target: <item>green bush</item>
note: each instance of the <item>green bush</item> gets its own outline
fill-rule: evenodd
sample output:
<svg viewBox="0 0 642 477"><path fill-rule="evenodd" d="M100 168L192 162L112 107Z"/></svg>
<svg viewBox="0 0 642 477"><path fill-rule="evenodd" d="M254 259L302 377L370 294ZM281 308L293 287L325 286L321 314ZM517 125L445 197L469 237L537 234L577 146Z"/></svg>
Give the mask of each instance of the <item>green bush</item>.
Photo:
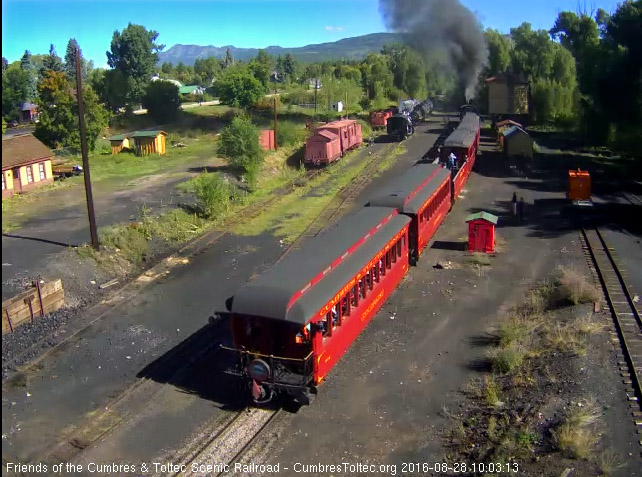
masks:
<svg viewBox="0 0 642 477"><path fill-rule="evenodd" d="M258 129L249 119L241 117L235 117L231 122L221 133L218 143L218 154L225 156L231 166L241 169L249 183L254 183L262 162L262 153L258 141L259 134Z"/></svg>
<svg viewBox="0 0 642 477"><path fill-rule="evenodd" d="M279 146L295 145L303 142L307 135L307 131L302 126L290 121L282 121L278 123L277 141Z"/></svg>
<svg viewBox="0 0 642 477"><path fill-rule="evenodd" d="M221 177L220 173L212 173L202 172L191 184L191 188L196 196L197 202L201 215L206 218L212 218L226 211L229 207L230 185Z"/></svg>
<svg viewBox="0 0 642 477"><path fill-rule="evenodd" d="M372 134L372 129L369 123L359 118L358 122L361 126L362 130L362 135L364 139L370 137Z"/></svg>

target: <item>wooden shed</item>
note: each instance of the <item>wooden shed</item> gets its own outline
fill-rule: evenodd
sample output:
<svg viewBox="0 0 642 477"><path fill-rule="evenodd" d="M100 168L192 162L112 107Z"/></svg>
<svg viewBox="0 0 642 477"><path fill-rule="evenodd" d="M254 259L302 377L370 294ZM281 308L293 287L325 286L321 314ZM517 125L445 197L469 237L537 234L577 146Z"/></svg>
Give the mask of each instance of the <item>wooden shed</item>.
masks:
<svg viewBox="0 0 642 477"><path fill-rule="evenodd" d="M152 130L148 131L137 131L131 134L130 138L134 140L134 146L136 155L147 155L155 153L161 155L166 153L166 139L167 133L159 130Z"/></svg>
<svg viewBox="0 0 642 477"><path fill-rule="evenodd" d="M516 157L520 156L532 159L533 155L533 141L530 135L520 127L513 126L502 133L503 139L503 149L505 154L510 157Z"/></svg>
<svg viewBox="0 0 642 477"><path fill-rule="evenodd" d="M52 160L54 153L30 133L2 138L2 199L16 193L22 193L41 186L53 183Z"/></svg>
<svg viewBox="0 0 642 477"><path fill-rule="evenodd" d="M498 217L484 211L471 215L466 218L469 227L468 252L494 253L495 249L495 227L498 221Z"/></svg>
<svg viewBox="0 0 642 477"><path fill-rule="evenodd" d="M491 116L527 116L529 113L529 82L521 75L502 74L486 79L488 87L488 111Z"/></svg>
<svg viewBox="0 0 642 477"><path fill-rule="evenodd" d="M124 149L130 149L133 142L128 135L124 134L119 134L121 135L117 135L107 138L110 142L112 155L117 154Z"/></svg>

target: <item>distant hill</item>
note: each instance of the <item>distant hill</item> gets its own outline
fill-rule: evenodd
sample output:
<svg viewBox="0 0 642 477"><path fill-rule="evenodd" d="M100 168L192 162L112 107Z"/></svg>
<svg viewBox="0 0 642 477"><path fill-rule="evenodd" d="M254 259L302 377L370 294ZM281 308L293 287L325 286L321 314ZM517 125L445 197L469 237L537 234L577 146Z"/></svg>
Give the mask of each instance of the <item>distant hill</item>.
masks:
<svg viewBox="0 0 642 477"><path fill-rule="evenodd" d="M326 60L347 59L360 59L372 52L379 52L385 44L401 41L401 36L393 33L376 33L367 35L339 40L335 42L317 44L294 48L285 48L277 46L270 46L265 49L268 54L275 56L291 53L296 60L306 63ZM192 66L196 59L201 59L213 56L223 58L228 47L234 59L247 60L257 55L258 48L237 48L231 45L218 47L214 46L182 45L177 43L166 51L159 53L159 64L169 62L175 65L181 62L186 65Z"/></svg>

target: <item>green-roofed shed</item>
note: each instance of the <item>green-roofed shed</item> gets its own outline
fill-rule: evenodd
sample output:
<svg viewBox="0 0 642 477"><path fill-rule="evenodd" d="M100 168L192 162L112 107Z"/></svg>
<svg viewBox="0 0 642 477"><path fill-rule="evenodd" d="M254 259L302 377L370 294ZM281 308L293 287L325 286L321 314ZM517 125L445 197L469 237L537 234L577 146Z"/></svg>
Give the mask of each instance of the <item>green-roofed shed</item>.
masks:
<svg viewBox="0 0 642 477"><path fill-rule="evenodd" d="M183 86L179 88L179 94L184 95L194 94L195 95L201 95L204 93L204 89L201 87L197 85L190 85L186 86Z"/></svg>
<svg viewBox="0 0 642 477"><path fill-rule="evenodd" d="M111 154L117 154L124 149L128 149L132 147L132 142L129 135L125 134L120 134L107 138L110 142L111 148Z"/></svg>
<svg viewBox="0 0 642 477"><path fill-rule="evenodd" d="M167 133L161 130L149 130L145 131L136 131L128 136L133 139L135 144L135 150L137 155L146 155L154 153L159 154L166 154L166 137Z"/></svg>
<svg viewBox="0 0 642 477"><path fill-rule="evenodd" d="M467 216L466 221L469 226L468 251L471 252L494 253L495 237L495 226L498 222L498 217L492 214L483 211Z"/></svg>

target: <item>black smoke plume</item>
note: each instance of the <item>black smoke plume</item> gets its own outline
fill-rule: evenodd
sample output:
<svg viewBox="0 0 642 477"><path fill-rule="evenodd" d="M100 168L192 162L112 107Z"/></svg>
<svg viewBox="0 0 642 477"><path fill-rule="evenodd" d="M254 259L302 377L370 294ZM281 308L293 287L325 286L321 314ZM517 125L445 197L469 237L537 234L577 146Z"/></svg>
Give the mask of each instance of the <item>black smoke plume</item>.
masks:
<svg viewBox="0 0 642 477"><path fill-rule="evenodd" d="M488 51L482 29L474 14L457 0L379 0L379 7L385 23L388 28L404 34L407 44L426 55L445 53L466 89L466 100L471 99L474 95L478 77L488 60Z"/></svg>

